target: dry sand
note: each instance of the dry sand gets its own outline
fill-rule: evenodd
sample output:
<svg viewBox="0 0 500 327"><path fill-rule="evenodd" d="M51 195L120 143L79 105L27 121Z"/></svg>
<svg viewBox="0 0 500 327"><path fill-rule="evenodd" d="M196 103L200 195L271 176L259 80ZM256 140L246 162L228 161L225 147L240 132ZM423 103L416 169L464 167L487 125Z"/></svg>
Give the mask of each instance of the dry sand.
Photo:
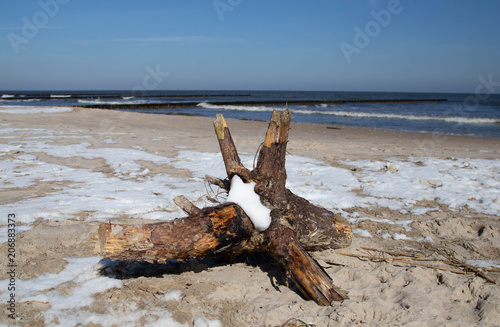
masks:
<svg viewBox="0 0 500 327"><path fill-rule="evenodd" d="M413 219L411 237L432 237L434 243L405 240L385 239L375 232L381 229L393 234L404 231L401 226L364 221L353 227L368 230L374 237L354 237L353 244L347 249L312 253L340 288L349 292L349 299L329 307L321 307L302 298L293 289L285 286L278 266L263 255L252 256L234 264L210 266L207 262L186 264L164 275L159 267L144 266L149 272L123 280L124 286L97 294L93 305L88 310L103 314L107 305L118 305L124 302L135 302L138 308L158 313L164 310L171 312L174 320L191 325L197 316L220 320L223 326L281 326L291 317L319 326L345 326L356 325L389 326L500 326L500 287L474 275L466 275L403 263L363 259L341 255L347 253L378 256L389 255L360 249L365 247L411 253L436 258L446 251L462 261L471 259L500 260L500 217L462 210L458 212L437 203L429 203L429 207L439 207L438 211L409 216L386 208L352 208L362 214L398 221ZM0 113L0 123L11 128L46 128L93 136L84 140L98 146L107 133L117 133L111 146L126 148L140 146L149 152L173 158L181 146L195 151L218 152L218 146L214 135L211 118L142 114L99 110L77 109L72 112L24 115ZM339 126L292 124L288 149L289 153L323 160L330 165L342 167L341 159L377 159L416 156L499 159L500 140L391 132ZM37 221L31 230L19 233L18 239L20 279L31 279L46 273L59 273L67 263L62 258L92 256L98 222L87 222L83 212L82 217L62 222ZM227 120L237 147L242 152L255 153L264 136L267 122ZM34 301L19 303L18 312L23 326L44 326L43 314L50 306L46 303ZM0 191L1 203L10 203L49 192L54 185L41 183L31 188ZM99 160L72 161L45 155L42 160L71 166L106 170L105 164ZM160 294L164 290L181 290L180 301L165 302ZM182 170L152 165L148 168L154 173L164 171L177 176L186 176ZM0 245L1 265L5 267L6 242ZM0 323L11 323L3 309ZM500 281L500 274L492 272L488 276ZM59 139L59 144L71 144L72 140ZM58 291L63 292L72 286L63 284ZM425 264L449 267L435 262ZM23 138L13 131L12 136Z"/></svg>

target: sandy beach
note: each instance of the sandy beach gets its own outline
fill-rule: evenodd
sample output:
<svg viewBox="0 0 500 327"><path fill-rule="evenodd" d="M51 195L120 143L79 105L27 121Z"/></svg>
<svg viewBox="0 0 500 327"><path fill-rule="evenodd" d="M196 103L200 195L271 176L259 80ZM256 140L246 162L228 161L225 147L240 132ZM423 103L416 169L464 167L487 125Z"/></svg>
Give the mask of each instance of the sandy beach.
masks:
<svg viewBox="0 0 500 327"><path fill-rule="evenodd" d="M214 196L202 180L205 173L224 178L224 168L212 124L214 118L145 114L94 109L38 110L9 108L0 110L0 203L3 218L0 224L1 254L0 297L5 308L0 316L0 324L26 326L281 326L293 318L315 326L500 326L500 287L474 272L438 260L453 260L476 267L487 267L497 271L479 271L495 282L500 279L500 139L394 132L350 127L291 123L287 160L288 186L292 191L347 218L355 232L350 248L311 253L340 289L349 292L349 299L326 308L305 300L292 288L287 287L278 265L264 255L254 255L226 265L192 261L169 266L101 261L94 251L98 224L105 221L154 222L185 216L171 200L181 193L200 207L211 205L206 196ZM267 122L227 119L228 124L243 161L249 168L267 129ZM15 297L9 295L9 248L15 248ZM14 215L16 235L13 247L8 243L8 214ZM9 318L8 300L15 298L15 320Z"/></svg>

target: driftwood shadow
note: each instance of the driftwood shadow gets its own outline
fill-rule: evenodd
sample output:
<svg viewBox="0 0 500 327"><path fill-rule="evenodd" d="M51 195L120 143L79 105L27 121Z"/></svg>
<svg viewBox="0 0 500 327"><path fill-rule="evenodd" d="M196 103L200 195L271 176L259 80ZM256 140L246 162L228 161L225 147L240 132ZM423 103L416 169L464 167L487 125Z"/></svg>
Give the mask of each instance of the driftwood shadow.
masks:
<svg viewBox="0 0 500 327"><path fill-rule="evenodd" d="M99 263L97 269L100 275L106 277L114 279L134 279L142 277L157 278L162 278L166 275L179 275L186 272L193 272L198 273L209 270L213 268L227 266L227 262L218 257L208 257L203 259L175 260L168 260L164 263L154 262L123 260L112 260L104 258ZM283 268L276 262L272 258L269 254L262 252L248 253L239 256L232 264L242 263L258 269L267 274L274 289L280 291L279 286L286 286L286 281L283 276ZM297 294L302 295L295 287L291 287Z"/></svg>

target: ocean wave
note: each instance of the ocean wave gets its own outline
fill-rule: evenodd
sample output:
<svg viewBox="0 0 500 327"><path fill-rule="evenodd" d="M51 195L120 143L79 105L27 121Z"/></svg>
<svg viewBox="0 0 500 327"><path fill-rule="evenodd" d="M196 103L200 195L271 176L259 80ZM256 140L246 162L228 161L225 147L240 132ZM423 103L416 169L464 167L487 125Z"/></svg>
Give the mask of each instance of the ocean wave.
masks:
<svg viewBox="0 0 500 327"><path fill-rule="evenodd" d="M32 102L41 101L42 99L35 98L21 99L16 98L16 96L14 95L5 95L5 94L0 97L0 101L5 102L10 102L8 103L17 102ZM24 98L26 96L19 96Z"/></svg>
<svg viewBox="0 0 500 327"><path fill-rule="evenodd" d="M205 102L203 102L196 105L198 106L206 109L225 110L239 111L260 112L272 112L275 108L271 107L261 106L249 106L227 105L217 105Z"/></svg>
<svg viewBox="0 0 500 327"><path fill-rule="evenodd" d="M500 124L500 119L491 118L471 117L447 116L449 117L431 116L424 116L395 114L381 113L356 112L338 111L328 111L306 110L290 110L293 112L291 113L302 114L330 115L343 117L362 118L393 119L419 121L440 121L452 123L469 124Z"/></svg>
<svg viewBox="0 0 500 327"><path fill-rule="evenodd" d="M451 123L488 125L491 124L500 124L500 119L496 118L468 117L450 116L446 117L434 116L424 116L381 113L359 112L339 111L316 110L298 109L290 109L291 112L295 114L312 115L325 115L342 117L359 118L392 119L418 121L439 121ZM204 102L197 105L203 108L217 110L250 111L248 112L270 112L274 110L274 108L265 106L223 105L218 105ZM327 107L322 105L322 108Z"/></svg>
<svg viewBox="0 0 500 327"><path fill-rule="evenodd" d="M123 96L122 99L127 100L129 100L135 98L134 96Z"/></svg>
<svg viewBox="0 0 500 327"><path fill-rule="evenodd" d="M53 98L69 98L72 96L70 95L65 95L51 94L50 97Z"/></svg>
<svg viewBox="0 0 500 327"><path fill-rule="evenodd" d="M141 104L148 103L148 102L144 100L126 101L105 101L97 99L95 100L84 100L80 99L79 98L78 103L87 104L111 105L130 104Z"/></svg>

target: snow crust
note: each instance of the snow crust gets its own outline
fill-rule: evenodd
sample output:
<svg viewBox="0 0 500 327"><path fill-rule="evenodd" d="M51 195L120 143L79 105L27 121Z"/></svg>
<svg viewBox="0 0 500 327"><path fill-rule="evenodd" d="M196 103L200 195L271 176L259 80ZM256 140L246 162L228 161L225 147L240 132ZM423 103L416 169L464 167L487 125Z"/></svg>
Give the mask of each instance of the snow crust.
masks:
<svg viewBox="0 0 500 327"><path fill-rule="evenodd" d="M232 202L238 204L248 216L252 222L256 230L261 232L266 230L271 223L271 215L270 217L271 210L263 205L262 204L258 195L254 192L255 182L248 183L244 183L239 176L235 175L231 181L231 185L228 197L226 202Z"/></svg>
<svg viewBox="0 0 500 327"><path fill-rule="evenodd" d="M87 309L93 304L94 300L93 295L114 288L118 288L122 287L122 282L118 280L98 276L96 271L92 268L99 262L100 257L88 257L84 258L64 258L68 263L63 271L59 273L44 273L38 277L28 280L23 280L16 295L20 302L38 301L50 304L51 308L44 312L45 322L45 326L74 326L85 321L85 325L95 320L87 319L77 320L78 316L82 317ZM71 294L62 294L54 288L69 282L76 284L72 289ZM8 280L1 280L2 290L7 289ZM95 314L86 312L86 315L90 318ZM52 323L57 317L59 324Z"/></svg>
<svg viewBox="0 0 500 327"><path fill-rule="evenodd" d="M466 263L467 264L477 267L484 268L491 268L500 269L500 260L467 260Z"/></svg>
<svg viewBox="0 0 500 327"><path fill-rule="evenodd" d="M373 237L371 233L366 230L362 229L356 229L356 228L352 230L352 232L359 236L372 238Z"/></svg>
<svg viewBox="0 0 500 327"><path fill-rule="evenodd" d="M216 320L211 320L207 318L203 317L199 317L200 318L196 318L194 321L193 327L222 327L222 325L220 321Z"/></svg>
<svg viewBox="0 0 500 327"><path fill-rule="evenodd" d="M77 216L84 210L88 220L96 220L123 215L139 215L147 219L167 220L183 216L171 199L180 194L189 194L191 201L202 207L209 204L203 199L206 194L204 182L205 174L224 176L225 172L221 154L180 150L175 158L164 157L138 148L126 148L90 147L90 143L78 143L79 139L87 137L79 131L61 131L46 129L26 129L5 127L0 128L0 190L17 189L26 189L42 182L56 184L51 192L0 205L1 210L23 212L20 221L28 225L38 218L50 220L63 220ZM343 210L354 207L384 207L406 213L421 215L439 209L419 207L419 202L427 200L449 206L453 210L469 209L476 212L496 215L500 214L500 160L468 159L409 158L404 160L393 158L378 161L362 160L342 162L355 170L330 166L318 160L290 155L286 163L288 188L312 202L349 217ZM145 161L160 165L164 164L191 171L192 177L180 178L163 173L152 173L143 165ZM74 166L84 161L93 159L104 160L110 172L106 173ZM49 163L39 158L40 153L68 160L70 165ZM242 163L252 167L253 155L241 154ZM1 137L7 133L22 135L24 141ZM53 141L64 138L72 144L58 145ZM403 226L407 231L411 222L406 222ZM1 159L8 154L12 154L9 159ZM382 223L392 223L388 219Z"/></svg>
<svg viewBox="0 0 500 327"><path fill-rule="evenodd" d="M167 293L164 295L164 299L167 301L180 301L182 295L182 291L178 290L174 290Z"/></svg>
<svg viewBox="0 0 500 327"><path fill-rule="evenodd" d="M455 210L460 210L466 207L474 211L495 215L500 214L500 160L474 159L441 159L429 157L422 158L408 158L408 160L401 160L393 158L386 161L377 161L373 162L369 160L345 161L343 162L360 170L356 174L363 192L372 197L368 198L368 202L375 205L388 207L397 210L407 209L413 212L422 213L422 209L414 206L418 201L429 200L444 204ZM390 170L386 167L395 167Z"/></svg>
<svg viewBox="0 0 500 327"><path fill-rule="evenodd" d="M188 327L190 324L181 324L174 320L171 313L165 309L149 308L140 309L137 303L133 301L116 302L108 303L103 306L100 304L99 314L95 312L95 301L94 296L102 292L107 292L114 288L120 288L124 285L121 280L98 276L97 269L102 268L101 257L89 257L79 258L73 257L63 259L69 263L60 273L45 273L36 278L28 280L23 280L16 296L20 303L35 301L46 303L50 305L50 309L43 311L45 326L86 326L92 324L106 326L123 326L127 327L142 326L152 327L157 326ZM195 320L195 326L217 327L222 326L219 320L210 320L204 317L200 317ZM180 301L181 291L177 290L172 290L165 295L164 301ZM1 291L5 291L10 280L2 280L0 283ZM70 291L59 292L57 288L66 285L71 285Z"/></svg>
<svg viewBox="0 0 500 327"><path fill-rule="evenodd" d="M78 131L10 128L8 124L0 124L0 190L6 194L13 190L28 194L0 204L1 212L16 212L18 234L31 229L36 219L64 221L81 217L83 211L85 221L111 220L127 215L145 219L170 220L184 215L170 199L183 194L200 207L207 206L204 174L222 177L226 175L221 154L190 151L181 147L174 158L151 153L140 147L119 147L111 141L114 133L106 133L102 146L88 144L90 136ZM466 209L474 212L500 216L500 160L456 158L442 159L429 157L389 158L382 160L348 160L341 162L346 168L335 167L318 160L290 155L286 162L288 189L318 205L342 214L353 224L368 220L383 224L396 224L410 232L412 220L396 221L352 214L344 210L356 207L383 207L414 215L423 215L440 209L436 205L431 208L423 206L421 201L430 201L456 211ZM167 310L144 310L132 302L109 303L99 315L90 309L100 291L122 287L121 281L98 276L93 266L99 261L98 257L65 259L68 263L62 272L55 274L45 274L29 280L23 280L18 297L19 301L40 301L50 304L50 308L43 313L47 327L53 325L56 317L61 325L69 326L94 324L128 326L188 326L175 321ZM237 202L250 217L258 230L265 230L270 224L269 209L264 207L253 190L254 185L244 183L235 175L231 191L225 201ZM182 178L165 173L152 173L145 164L165 165L190 172ZM432 242L430 237L413 238L401 233L380 235L387 239ZM183 294L177 290L166 290L163 301L183 301ZM220 321L199 317L193 322L197 326L220 326ZM104 163L105 169L83 168L86 160L99 160ZM469 261L471 265L499 267L499 261ZM247 167L252 167L253 155L240 154L241 162ZM6 242L7 225L0 222L0 242ZM0 298L6 298L7 279L0 282ZM355 234L365 237L374 237L367 230L354 229ZM71 289L65 293L57 290L64 283L72 284ZM40 193L30 190L41 185L50 185ZM64 140L65 145L55 144L56 140Z"/></svg>

